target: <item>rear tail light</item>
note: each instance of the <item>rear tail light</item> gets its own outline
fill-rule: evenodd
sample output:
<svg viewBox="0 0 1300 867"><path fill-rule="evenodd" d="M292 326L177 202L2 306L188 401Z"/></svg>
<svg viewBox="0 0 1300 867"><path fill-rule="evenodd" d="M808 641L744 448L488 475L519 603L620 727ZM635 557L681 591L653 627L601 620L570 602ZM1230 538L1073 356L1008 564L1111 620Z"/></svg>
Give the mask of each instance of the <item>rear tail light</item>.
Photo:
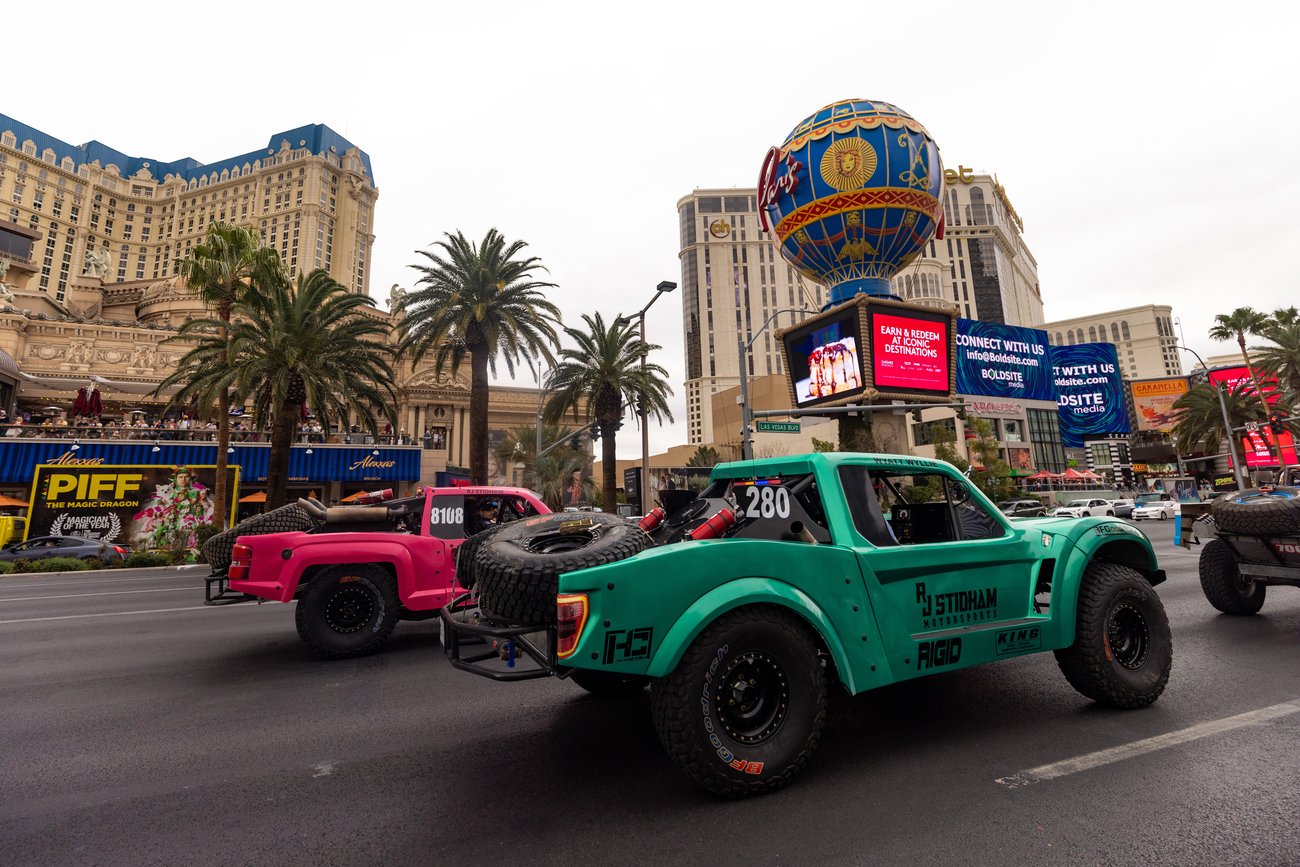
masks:
<svg viewBox="0 0 1300 867"><path fill-rule="evenodd" d="M660 507L656 507L648 513L639 521L638 526L647 533L652 531L659 526L666 516L665 510Z"/></svg>
<svg viewBox="0 0 1300 867"><path fill-rule="evenodd" d="M576 650L588 617L588 599L587 594L557 595L557 655L560 659L572 656Z"/></svg>
<svg viewBox="0 0 1300 867"><path fill-rule="evenodd" d="M232 558L228 570L228 578L238 580L246 580L249 576L252 550L250 546L241 544L235 544L232 549Z"/></svg>
<svg viewBox="0 0 1300 867"><path fill-rule="evenodd" d="M719 536L736 523L736 516L732 510L724 508L703 524L691 531L688 535L693 540L711 539Z"/></svg>
<svg viewBox="0 0 1300 867"><path fill-rule="evenodd" d="M126 550L119 546L113 546L114 551L119 554L126 555Z"/></svg>

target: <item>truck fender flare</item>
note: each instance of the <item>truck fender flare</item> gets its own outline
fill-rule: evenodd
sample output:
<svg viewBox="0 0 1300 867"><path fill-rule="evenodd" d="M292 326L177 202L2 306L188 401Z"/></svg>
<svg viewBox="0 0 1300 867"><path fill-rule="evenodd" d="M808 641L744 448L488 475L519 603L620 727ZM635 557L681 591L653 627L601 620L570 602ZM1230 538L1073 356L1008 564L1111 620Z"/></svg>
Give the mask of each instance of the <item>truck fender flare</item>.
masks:
<svg viewBox="0 0 1300 867"><path fill-rule="evenodd" d="M1127 566L1136 570L1154 586L1165 579L1164 572L1158 568L1158 563L1153 551L1137 538L1124 535L1098 535L1092 532L1087 532L1074 540L1070 552L1058 566L1055 574L1062 583L1059 588L1054 588L1053 605L1059 605L1059 616L1054 618L1059 625L1062 646L1073 645L1077 620L1078 598L1084 574L1089 564L1095 560Z"/></svg>
<svg viewBox="0 0 1300 867"><path fill-rule="evenodd" d="M812 598L793 586L773 578L751 577L734 580L713 589L698 599L678 617L661 642L646 672L653 677L667 676L676 666L689 645L706 627L720 616L738 608L758 604L772 604L788 609L801 616L818 635L832 657L839 677L850 693L854 693L853 672L841 642L825 614Z"/></svg>
<svg viewBox="0 0 1300 867"><path fill-rule="evenodd" d="M291 597L297 590L303 575L310 569L335 565L356 565L375 564L392 566L395 576L395 588L400 600L408 597L413 590L413 570L409 552L400 545L380 544L368 547L363 551L355 552L355 556L348 555L340 556L338 550L330 550L322 545L317 552L312 550L315 546L310 546L300 555L294 555L295 567L286 589Z"/></svg>

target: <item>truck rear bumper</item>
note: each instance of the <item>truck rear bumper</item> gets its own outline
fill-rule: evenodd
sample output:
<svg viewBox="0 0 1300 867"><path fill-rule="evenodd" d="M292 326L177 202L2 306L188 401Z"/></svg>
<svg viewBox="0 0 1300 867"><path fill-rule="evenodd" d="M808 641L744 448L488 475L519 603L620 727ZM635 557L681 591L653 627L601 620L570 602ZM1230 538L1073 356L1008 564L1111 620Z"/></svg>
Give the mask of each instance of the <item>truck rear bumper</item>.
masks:
<svg viewBox="0 0 1300 867"><path fill-rule="evenodd" d="M472 598L468 594L453 601L439 611L441 643L451 664L456 668L498 681L516 681L554 676L567 676L567 670L556 665L556 627L550 626L512 624L492 620L482 616ZM476 649L466 655L467 645Z"/></svg>
<svg viewBox="0 0 1300 867"><path fill-rule="evenodd" d="M244 602L259 601L257 597L230 589L228 576L224 573L213 573L205 578L205 605L220 605L235 604Z"/></svg>

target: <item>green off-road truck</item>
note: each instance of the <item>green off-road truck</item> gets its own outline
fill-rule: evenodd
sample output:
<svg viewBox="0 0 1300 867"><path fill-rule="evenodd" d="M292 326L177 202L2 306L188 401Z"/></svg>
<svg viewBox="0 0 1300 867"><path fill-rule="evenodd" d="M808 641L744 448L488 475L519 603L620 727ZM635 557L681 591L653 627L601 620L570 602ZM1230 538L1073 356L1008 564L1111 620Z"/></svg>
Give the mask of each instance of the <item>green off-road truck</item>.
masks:
<svg viewBox="0 0 1300 867"><path fill-rule="evenodd" d="M1091 700L1129 709L1154 703L1167 684L1173 650L1167 618L1153 586L1165 580L1149 541L1138 529L1116 518L1008 519L949 463L894 455L831 453L717 465L707 490L647 515L639 525L604 515L555 514L518 521L483 538L458 573L474 593L441 612L444 647L454 666L503 681L556 675L602 696L632 695L650 685L654 725L669 755L698 783L721 796L740 797L778 789L800 772L818 744L825 721L828 690L836 686L853 694L913 678L1050 650L1072 686Z"/></svg>

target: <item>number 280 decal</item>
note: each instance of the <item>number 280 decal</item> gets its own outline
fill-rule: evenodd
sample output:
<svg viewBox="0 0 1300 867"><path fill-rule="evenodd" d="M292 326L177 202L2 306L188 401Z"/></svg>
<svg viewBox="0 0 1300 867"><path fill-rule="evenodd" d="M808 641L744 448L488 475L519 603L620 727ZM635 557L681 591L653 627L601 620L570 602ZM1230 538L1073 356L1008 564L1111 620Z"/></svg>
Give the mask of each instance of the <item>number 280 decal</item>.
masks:
<svg viewBox="0 0 1300 867"><path fill-rule="evenodd" d="M789 491L785 487L752 485L747 488L748 504L744 514L748 518L788 518L791 512Z"/></svg>

